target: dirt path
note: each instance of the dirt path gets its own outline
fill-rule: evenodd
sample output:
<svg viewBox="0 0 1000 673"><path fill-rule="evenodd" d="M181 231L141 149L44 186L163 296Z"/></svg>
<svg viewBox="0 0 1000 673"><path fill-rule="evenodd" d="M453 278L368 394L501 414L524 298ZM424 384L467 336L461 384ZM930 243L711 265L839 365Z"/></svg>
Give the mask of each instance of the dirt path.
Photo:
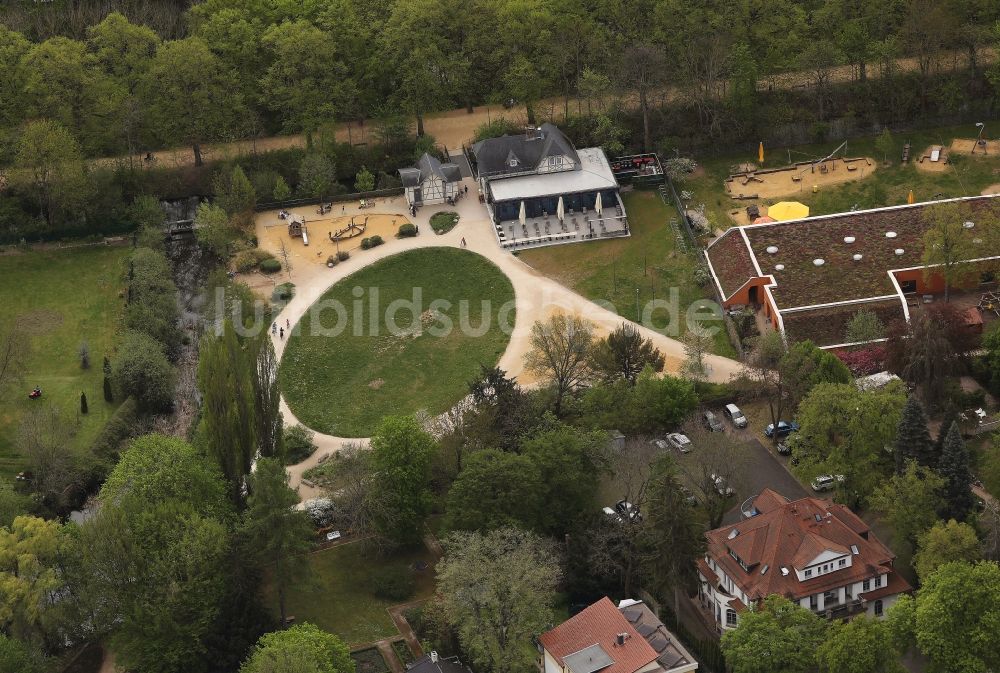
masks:
<svg viewBox="0 0 1000 673"><path fill-rule="evenodd" d="M387 608L396 627L402 635L415 658L422 657L424 653L418 639L404 614L405 610L425 603L426 599Z"/></svg>
<svg viewBox="0 0 1000 673"><path fill-rule="evenodd" d="M523 124L528 120L525 108L522 104L505 110L501 105L484 105L473 108L471 113L464 108L425 115L425 132L434 137L438 144L449 149L456 149L471 141L477 128L500 116ZM222 160L259 152L305 146L304 135L287 135L210 144L202 146L202 153L206 161ZM811 86L812 76L803 72L789 72L762 79L757 83L760 89L792 90ZM369 122L337 123L336 134L338 141L353 144L368 143L375 124ZM153 152L155 160L151 165L173 167L194 165L194 157L190 146ZM539 101L535 106L538 118L555 120L563 118L566 104L562 96L556 96ZM578 114L589 108L601 109L612 101L611 97L591 100L572 98L569 104L570 114ZM844 83L854 80L854 67L841 66L831 70L829 82ZM674 102L687 96L686 90L671 86L652 97L663 102ZM955 67L964 67L966 60L962 52L950 52L941 55L939 62L943 72L945 63L956 63ZM899 72L919 72L919 66L915 58L900 58L895 62ZM984 49L980 54L980 67L984 67L995 61L994 49ZM110 165L129 161L129 156L94 159L96 165ZM631 108L638 104L634 94L615 97ZM877 79L877 66L869 63L869 79ZM147 165L140 154L130 158L137 166Z"/></svg>
<svg viewBox="0 0 1000 673"><path fill-rule="evenodd" d="M391 638L378 641L374 644L383 657L390 669L391 673L405 673L405 668L396 655L391 644L397 638Z"/></svg>
<svg viewBox="0 0 1000 673"><path fill-rule="evenodd" d="M597 336L609 333L621 324L623 317L594 303L527 265L508 251L500 248L484 207L475 198L465 198L454 209L460 213L460 223L446 235L433 235L429 222L431 215L439 210L451 210L451 207L424 207L413 220L421 233L415 238L387 240L384 245L355 255L332 269L316 264L294 264L290 280L296 284L296 294L277 317L279 323L289 322L294 330L309 307L334 283L379 260L410 249L441 246L460 247L462 238L466 240L468 250L482 255L497 265L513 284L516 304L516 322L507 347L497 365L526 385L536 383L524 366L524 356L530 349L531 326L537 321L546 319L554 313L577 314L594 323ZM320 490L301 483L303 473L327 455L338 452L349 442L367 443L365 439L345 438L316 433L317 451L306 461L289 467L290 483L304 500L319 495ZM667 373L677 373L685 357L683 343L642 326L638 326L641 334L650 339L665 356ZM725 382L740 369L740 362L712 354L706 358L710 381ZM281 408L286 424L300 423L282 397ZM277 357L281 358L287 340L272 335ZM388 200L383 207L390 212L405 212L405 205ZM357 204L347 204L346 215L358 214ZM469 179L467 183L474 194L475 186ZM302 248L301 241L293 244Z"/></svg>

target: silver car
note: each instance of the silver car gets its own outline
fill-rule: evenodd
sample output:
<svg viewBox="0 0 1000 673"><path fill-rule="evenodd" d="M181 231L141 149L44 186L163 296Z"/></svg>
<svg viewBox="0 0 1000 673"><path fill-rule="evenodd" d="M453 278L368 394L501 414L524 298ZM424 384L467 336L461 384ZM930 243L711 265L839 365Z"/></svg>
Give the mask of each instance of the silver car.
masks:
<svg viewBox="0 0 1000 673"><path fill-rule="evenodd" d="M666 436L666 440L669 445L682 453L688 453L692 448L692 444L690 439L682 433L671 433Z"/></svg>

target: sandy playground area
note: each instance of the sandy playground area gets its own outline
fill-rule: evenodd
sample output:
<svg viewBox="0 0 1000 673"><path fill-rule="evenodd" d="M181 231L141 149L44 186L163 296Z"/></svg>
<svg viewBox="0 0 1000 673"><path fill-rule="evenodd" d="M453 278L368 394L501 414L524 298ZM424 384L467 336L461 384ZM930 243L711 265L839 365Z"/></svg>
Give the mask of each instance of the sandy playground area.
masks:
<svg viewBox="0 0 1000 673"><path fill-rule="evenodd" d="M877 169L877 164L873 159L866 157L858 158L836 158L818 163L802 162L780 169L766 169L749 172L736 173L725 180L725 189L730 198L749 200L791 196L805 192L815 191L826 186L840 184L863 179L871 175Z"/></svg>
<svg viewBox="0 0 1000 673"><path fill-rule="evenodd" d="M980 157L987 156L995 157L1000 155L1000 140L987 140L984 153L982 146L976 147L976 143L976 139L970 138L964 139L954 139L951 144L950 151L954 153ZM975 153L972 152L973 148L976 149Z"/></svg>
<svg viewBox="0 0 1000 673"><path fill-rule="evenodd" d="M915 159L914 165L918 171L930 173L939 173L947 171L951 168L949 157L950 150L940 145L932 145L927 147L919 157ZM939 158L935 161L932 159L936 151Z"/></svg>

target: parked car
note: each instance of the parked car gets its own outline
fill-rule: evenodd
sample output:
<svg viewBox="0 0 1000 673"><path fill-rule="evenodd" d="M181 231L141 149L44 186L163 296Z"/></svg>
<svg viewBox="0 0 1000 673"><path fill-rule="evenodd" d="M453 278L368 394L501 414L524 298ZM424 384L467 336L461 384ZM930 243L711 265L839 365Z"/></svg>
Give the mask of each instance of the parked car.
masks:
<svg viewBox="0 0 1000 673"><path fill-rule="evenodd" d="M782 441L777 444L776 448L779 455L790 456L792 453L791 448L786 441Z"/></svg>
<svg viewBox="0 0 1000 673"><path fill-rule="evenodd" d="M728 417L735 427L740 428L746 428L748 425L748 421L740 409L735 404L729 403L724 408L724 414Z"/></svg>
<svg viewBox="0 0 1000 673"><path fill-rule="evenodd" d="M844 475L836 475L827 474L817 476L811 483L811 487L814 491L819 492L830 490L835 488L844 481Z"/></svg>
<svg viewBox="0 0 1000 673"><path fill-rule="evenodd" d="M683 453L688 453L692 448L692 444L690 439L682 433L675 433L667 434L666 440L669 445Z"/></svg>
<svg viewBox="0 0 1000 673"><path fill-rule="evenodd" d="M735 493L733 489L727 485L725 478L719 475L711 474L710 478L717 493L722 496L727 497L731 496Z"/></svg>
<svg viewBox="0 0 1000 673"><path fill-rule="evenodd" d="M602 510L603 514L615 521L617 523L621 523L622 520L615 510L610 507L604 507Z"/></svg>
<svg viewBox="0 0 1000 673"><path fill-rule="evenodd" d="M703 422L707 429L712 432L720 432L724 429L722 424L718 417L711 411L705 411L703 415Z"/></svg>
<svg viewBox="0 0 1000 673"><path fill-rule="evenodd" d="M769 438L776 435L779 438L787 437L790 434L799 430L800 426L794 421L790 422L779 420L776 431L774 424L768 424L764 431L765 436Z"/></svg>
<svg viewBox="0 0 1000 673"><path fill-rule="evenodd" d="M638 521L642 521L642 516L637 506L634 505L626 500L622 499L615 504L615 511L619 517L623 519L627 518L631 520Z"/></svg>

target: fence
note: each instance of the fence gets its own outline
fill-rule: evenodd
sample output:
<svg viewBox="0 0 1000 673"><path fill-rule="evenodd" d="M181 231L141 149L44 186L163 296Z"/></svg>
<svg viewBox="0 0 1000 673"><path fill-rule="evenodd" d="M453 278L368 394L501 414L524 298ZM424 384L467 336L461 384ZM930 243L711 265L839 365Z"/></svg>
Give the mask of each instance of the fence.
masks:
<svg viewBox="0 0 1000 673"><path fill-rule="evenodd" d="M324 203L336 203L381 197L400 196L405 190L401 187L358 193L339 194L321 198L305 198L259 203L253 208L256 212Z"/></svg>

